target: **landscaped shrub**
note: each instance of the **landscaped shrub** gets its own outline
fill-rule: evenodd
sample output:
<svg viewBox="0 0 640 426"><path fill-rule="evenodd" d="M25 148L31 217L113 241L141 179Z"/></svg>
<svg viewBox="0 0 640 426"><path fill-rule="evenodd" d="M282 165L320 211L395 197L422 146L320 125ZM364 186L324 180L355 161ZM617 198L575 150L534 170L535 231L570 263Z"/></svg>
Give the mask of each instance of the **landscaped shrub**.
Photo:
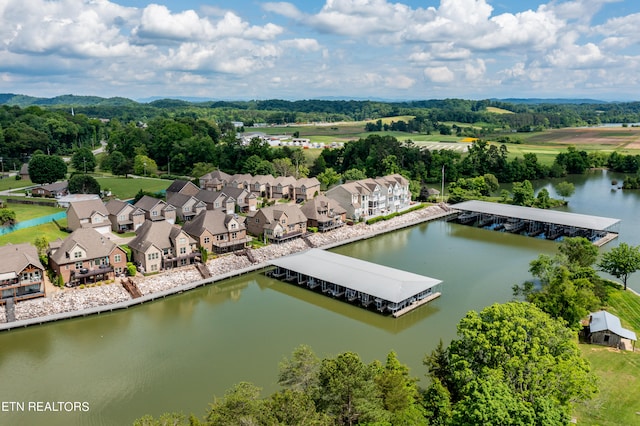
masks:
<svg viewBox="0 0 640 426"><path fill-rule="evenodd" d="M137 272L136 266L131 262L128 262L127 265L127 275L130 276L135 276Z"/></svg>

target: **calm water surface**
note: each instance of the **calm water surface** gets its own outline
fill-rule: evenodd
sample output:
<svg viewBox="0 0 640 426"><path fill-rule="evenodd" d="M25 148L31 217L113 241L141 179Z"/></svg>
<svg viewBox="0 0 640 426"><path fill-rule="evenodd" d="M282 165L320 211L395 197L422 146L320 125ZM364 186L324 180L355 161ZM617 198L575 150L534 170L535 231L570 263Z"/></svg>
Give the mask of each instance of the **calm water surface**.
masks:
<svg viewBox="0 0 640 426"><path fill-rule="evenodd" d="M26 409L29 401L87 401L89 412L69 413L0 412L0 425L126 425L146 413L157 415L168 410L202 415L215 394L220 397L232 385L240 381L250 381L263 388L265 395L277 389L276 379L278 362L301 343L309 344L319 356L333 356L344 351L356 351L366 360L383 359L390 350L396 350L401 361L409 365L414 376L423 377L425 372L420 360L442 339L447 342L454 337L456 323L469 309L479 310L492 303L511 300L511 286L529 278L528 263L540 253L554 253L557 244L547 241L488 231L442 222L435 222L339 248L336 252L444 280L443 297L399 319L387 318L266 277L257 273L121 312L45 325L0 334L0 401L24 401ZM572 179L576 186L576 194L570 197L569 211L622 219L620 241L640 245L640 222L637 215L640 193L611 190L611 174L597 173ZM640 273L631 278L631 288L640 289ZM551 184L541 183L539 187L546 186L554 196Z"/></svg>

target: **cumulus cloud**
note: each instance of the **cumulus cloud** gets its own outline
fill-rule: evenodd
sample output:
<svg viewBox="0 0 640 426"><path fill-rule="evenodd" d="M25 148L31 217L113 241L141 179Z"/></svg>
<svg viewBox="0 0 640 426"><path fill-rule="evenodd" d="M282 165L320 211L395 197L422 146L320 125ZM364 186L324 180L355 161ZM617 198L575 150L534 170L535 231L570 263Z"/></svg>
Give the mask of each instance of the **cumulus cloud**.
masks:
<svg viewBox="0 0 640 426"><path fill-rule="evenodd" d="M454 81L455 77L454 73L446 66L441 66L437 67L428 67L424 69L424 76L434 83L449 83Z"/></svg>
<svg viewBox="0 0 640 426"><path fill-rule="evenodd" d="M269 23L262 27L256 26L251 26L237 15L232 12L226 12L220 21L212 22L208 17L200 17L193 9L178 13L171 13L167 7L161 5L151 4L144 9L140 24L132 33L142 39L164 39L177 41L212 40L230 37L237 37L250 39L267 40L273 39L283 31L279 26Z"/></svg>
<svg viewBox="0 0 640 426"><path fill-rule="evenodd" d="M295 49L300 51L311 52L315 52L321 50L321 47L317 40L308 38L299 38L297 39L285 40L280 43L283 48L290 48Z"/></svg>
<svg viewBox="0 0 640 426"><path fill-rule="evenodd" d="M50 87L66 84L64 77L73 72L75 82L83 81L104 91L134 82L140 91L157 90L184 87L202 93L212 86L236 91L239 97L248 90L302 96L300 86L312 93L363 96L393 96L403 91L436 95L435 87L445 96L464 96L499 84L512 90L548 90L554 95L567 88L609 87L597 80L638 81L640 13L617 16L611 10L614 0L542 0L532 9L509 2L508 7L493 0L443 0L428 2L434 6L415 6L428 3L397 0L326 0L313 5L297 0L261 3L263 16L253 17L241 1L226 8L206 4L195 10L173 10L157 1L142 7L125 7L112 0L0 0L0 88L17 89L6 81L43 81L26 87ZM608 4L607 21L592 25ZM47 75L60 75L45 82Z"/></svg>

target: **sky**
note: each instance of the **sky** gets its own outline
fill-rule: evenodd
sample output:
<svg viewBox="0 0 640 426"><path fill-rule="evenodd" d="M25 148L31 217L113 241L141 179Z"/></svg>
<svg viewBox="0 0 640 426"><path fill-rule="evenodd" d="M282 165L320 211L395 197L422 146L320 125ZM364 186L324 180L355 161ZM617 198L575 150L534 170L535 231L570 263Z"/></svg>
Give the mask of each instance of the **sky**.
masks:
<svg viewBox="0 0 640 426"><path fill-rule="evenodd" d="M413 0L301 0L277 2L257 0L157 0L0 0L0 92L45 97L67 94L109 97L120 96L138 100L154 97L186 97L222 100L347 98L397 100L459 98L470 99L505 98L586 98L610 101L640 101L640 0Z"/></svg>

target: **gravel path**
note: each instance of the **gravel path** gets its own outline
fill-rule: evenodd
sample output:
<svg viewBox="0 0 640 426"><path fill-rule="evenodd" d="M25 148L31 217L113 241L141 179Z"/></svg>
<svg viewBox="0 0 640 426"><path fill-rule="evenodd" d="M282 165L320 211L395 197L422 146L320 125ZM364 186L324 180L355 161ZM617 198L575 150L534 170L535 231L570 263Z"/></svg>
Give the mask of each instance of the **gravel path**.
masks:
<svg viewBox="0 0 640 426"><path fill-rule="evenodd" d="M118 280L113 283L94 287L66 289L49 295L45 298L32 299L14 304L16 320L21 320L112 304L130 299L130 295L123 289ZM325 247L387 232L415 224L442 215L446 211L437 206L431 206L385 221L381 221L371 225L359 224L339 228L326 233L311 234L308 239L316 247ZM135 281L142 294L145 295L169 289L202 279L199 273L192 265L147 277L136 277ZM308 249L310 247L301 239L296 239L285 243L269 245L252 251L255 258L258 263ZM209 260L206 264L213 276L252 266L247 257L228 254ZM6 322L4 306L0 306L0 322Z"/></svg>

